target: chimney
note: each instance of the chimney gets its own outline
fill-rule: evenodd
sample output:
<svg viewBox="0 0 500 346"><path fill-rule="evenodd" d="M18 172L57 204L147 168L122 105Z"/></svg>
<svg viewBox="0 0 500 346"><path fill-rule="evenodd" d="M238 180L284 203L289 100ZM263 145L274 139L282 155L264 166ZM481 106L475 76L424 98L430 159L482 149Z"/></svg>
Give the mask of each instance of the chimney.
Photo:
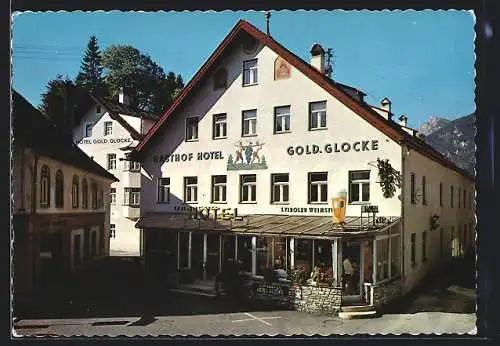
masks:
<svg viewBox="0 0 500 346"><path fill-rule="evenodd" d="M407 127L407 125L408 117L404 115L401 115L399 118L399 125Z"/></svg>
<svg viewBox="0 0 500 346"><path fill-rule="evenodd" d="M381 108L388 112L389 113L391 113L391 108L392 102L386 96L385 98L381 100Z"/></svg>
<svg viewBox="0 0 500 346"><path fill-rule="evenodd" d="M123 87L120 88L119 97L119 103L126 105L129 105L129 98L127 94L125 92Z"/></svg>
<svg viewBox="0 0 500 346"><path fill-rule="evenodd" d="M311 54L311 66L315 68L323 74L325 73L325 52L323 48L322 48L320 44L316 43L317 44L314 44L310 52Z"/></svg>

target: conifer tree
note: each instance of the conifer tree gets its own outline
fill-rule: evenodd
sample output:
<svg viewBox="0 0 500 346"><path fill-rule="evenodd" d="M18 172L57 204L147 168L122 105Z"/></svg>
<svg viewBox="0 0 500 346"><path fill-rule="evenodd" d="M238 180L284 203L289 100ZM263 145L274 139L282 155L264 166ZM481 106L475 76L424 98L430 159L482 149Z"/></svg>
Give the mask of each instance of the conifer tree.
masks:
<svg viewBox="0 0 500 346"><path fill-rule="evenodd" d="M95 36L91 36L88 43L87 48L82 59L80 70L75 80L75 84L79 87L81 87L92 93L100 95L106 94L106 90L104 82L103 71L103 67L101 61L101 54L97 39Z"/></svg>

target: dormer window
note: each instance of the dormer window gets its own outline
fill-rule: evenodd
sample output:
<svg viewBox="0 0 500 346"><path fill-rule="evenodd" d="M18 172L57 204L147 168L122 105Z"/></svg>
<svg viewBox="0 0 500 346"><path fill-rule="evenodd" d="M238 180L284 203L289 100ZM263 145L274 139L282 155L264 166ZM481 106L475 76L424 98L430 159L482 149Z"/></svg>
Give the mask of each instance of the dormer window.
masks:
<svg viewBox="0 0 500 346"><path fill-rule="evenodd" d="M92 137L92 131L93 123L89 122L90 123L85 123L84 128L84 137Z"/></svg>
<svg viewBox="0 0 500 346"><path fill-rule="evenodd" d="M220 68L214 75L214 87L213 85L214 90L226 88L227 86L227 70L224 68Z"/></svg>
<svg viewBox="0 0 500 346"><path fill-rule="evenodd" d="M112 135L112 127L113 123L110 121L106 121L105 123L104 121L104 136L107 136Z"/></svg>

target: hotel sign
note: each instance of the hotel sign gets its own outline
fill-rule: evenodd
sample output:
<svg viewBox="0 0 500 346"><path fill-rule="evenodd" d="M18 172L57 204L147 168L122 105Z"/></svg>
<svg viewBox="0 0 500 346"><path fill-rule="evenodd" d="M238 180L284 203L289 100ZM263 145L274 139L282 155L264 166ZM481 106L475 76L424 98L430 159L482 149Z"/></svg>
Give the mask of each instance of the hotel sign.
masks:
<svg viewBox="0 0 500 346"><path fill-rule="evenodd" d="M223 208L206 206L202 207L194 207L182 205L183 206L174 206L174 210L179 212L183 212L187 216L192 219L205 220L243 220L242 216L238 216L238 212L237 208Z"/></svg>
<svg viewBox="0 0 500 346"><path fill-rule="evenodd" d="M357 152L364 151L377 151L379 146L378 140L367 140L365 141L348 142L336 143L328 143L321 146L320 145L312 144L292 146L289 146L286 150L289 156L297 155L300 156L304 154L306 155L328 153L349 152L352 150Z"/></svg>
<svg viewBox="0 0 500 346"><path fill-rule="evenodd" d="M201 152L193 153L191 152L187 153L167 154L153 155L153 162L161 164L171 162L182 162L191 161L195 159L199 161L206 160L220 160L224 159L222 151L209 151L205 152Z"/></svg>
<svg viewBox="0 0 500 346"><path fill-rule="evenodd" d="M110 143L111 144L130 143L132 142L132 138L109 138L111 139L105 138L96 138L94 139L83 139L78 142L78 144L106 144Z"/></svg>

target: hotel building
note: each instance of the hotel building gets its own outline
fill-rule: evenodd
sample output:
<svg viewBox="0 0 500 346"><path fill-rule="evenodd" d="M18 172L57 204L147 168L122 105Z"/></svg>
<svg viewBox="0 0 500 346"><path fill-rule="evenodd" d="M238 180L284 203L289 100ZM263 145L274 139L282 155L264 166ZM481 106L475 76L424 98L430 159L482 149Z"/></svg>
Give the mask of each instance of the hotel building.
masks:
<svg viewBox="0 0 500 346"><path fill-rule="evenodd" d="M139 204L141 189L141 167L139 163L122 160L142 138L145 133L152 127L157 118L145 112L140 112L131 108L129 104L129 98L122 88L117 101L90 95L91 101L88 108L75 124L73 135L73 140L81 149L109 172L115 175L119 180L111 185L109 198L111 218L110 223L110 256L141 256L141 235L134 226L140 215Z"/></svg>
<svg viewBox="0 0 500 346"><path fill-rule="evenodd" d="M99 165L74 145L70 136L66 136L59 131L34 107L19 94L13 90L13 145L12 156L13 160L12 183L13 200L14 280L14 295L16 303L21 304L29 302L37 292L53 293L51 287L89 263L109 255L109 208L106 202L111 183L116 182L116 178Z"/></svg>
<svg viewBox="0 0 500 346"><path fill-rule="evenodd" d="M342 302L348 297L373 305L381 304L414 288L431 270L474 246L474 180L431 147L406 123L407 117L393 118L390 99L385 98L377 107L367 104L361 91L333 80L323 48L317 43L312 47L310 63L303 61L272 38L245 21L239 21L186 86L171 106L134 149L129 158L141 163L144 173L141 184L140 218L136 227L143 230L146 268L162 272L172 270L182 273L179 280L212 280L228 259L239 259L250 275L259 278L268 267L302 268L308 275L316 264L329 267L333 276L333 286L341 288ZM332 198L346 190L345 221L338 224L332 218ZM347 256L353 265L353 281L349 290L344 285L343 261ZM395 184L386 184L393 177Z"/></svg>

